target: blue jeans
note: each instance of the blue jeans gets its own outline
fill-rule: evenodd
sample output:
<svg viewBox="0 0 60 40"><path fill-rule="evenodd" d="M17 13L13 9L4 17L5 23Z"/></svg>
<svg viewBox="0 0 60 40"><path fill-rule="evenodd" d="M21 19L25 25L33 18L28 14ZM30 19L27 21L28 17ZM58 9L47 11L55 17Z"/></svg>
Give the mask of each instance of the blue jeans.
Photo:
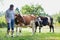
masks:
<svg viewBox="0 0 60 40"><path fill-rule="evenodd" d="M14 19L12 19L10 23L7 23L8 29L9 31L11 27L12 30L14 30Z"/></svg>

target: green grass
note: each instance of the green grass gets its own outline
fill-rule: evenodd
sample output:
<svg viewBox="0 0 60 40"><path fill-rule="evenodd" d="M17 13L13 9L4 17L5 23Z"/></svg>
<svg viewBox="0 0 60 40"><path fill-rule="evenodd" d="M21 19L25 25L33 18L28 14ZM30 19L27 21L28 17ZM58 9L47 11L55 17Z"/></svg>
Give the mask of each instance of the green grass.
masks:
<svg viewBox="0 0 60 40"><path fill-rule="evenodd" d="M60 27L60 23L55 23L55 25L54 23L55 27Z"/></svg>
<svg viewBox="0 0 60 40"><path fill-rule="evenodd" d="M6 28L0 28L0 40L60 40L60 33L39 33L37 32L36 34L32 35L32 33L26 30L22 31L22 35L17 37L18 36L12 37L6 37ZM15 33L14 32L14 34L15 34Z"/></svg>

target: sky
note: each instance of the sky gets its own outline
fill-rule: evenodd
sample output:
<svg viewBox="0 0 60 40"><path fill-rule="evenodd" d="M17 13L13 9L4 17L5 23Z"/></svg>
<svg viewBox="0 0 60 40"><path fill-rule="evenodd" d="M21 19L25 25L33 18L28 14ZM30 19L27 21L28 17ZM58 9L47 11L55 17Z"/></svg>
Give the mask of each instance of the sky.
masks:
<svg viewBox="0 0 60 40"><path fill-rule="evenodd" d="M0 11L3 11L1 10L6 11L8 9L10 4L14 4L15 8L18 7L20 10L22 7L23 6L26 4L30 5L35 4L33 5L40 4L42 6L47 14L51 15L55 14L55 13L60 11L60 7L59 3L60 5L60 0L2 0L4 1L0 2ZM2 3L2 4L1 5L1 3Z"/></svg>

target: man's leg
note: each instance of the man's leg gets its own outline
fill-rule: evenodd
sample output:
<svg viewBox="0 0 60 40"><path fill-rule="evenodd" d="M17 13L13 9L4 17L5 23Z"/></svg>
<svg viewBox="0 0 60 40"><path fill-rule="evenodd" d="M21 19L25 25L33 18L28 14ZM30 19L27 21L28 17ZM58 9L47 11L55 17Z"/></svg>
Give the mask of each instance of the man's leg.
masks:
<svg viewBox="0 0 60 40"><path fill-rule="evenodd" d="M9 35L10 29L10 23L7 23L7 37Z"/></svg>
<svg viewBox="0 0 60 40"><path fill-rule="evenodd" d="M11 20L11 30L12 28L11 34L13 37L14 29L14 20Z"/></svg>

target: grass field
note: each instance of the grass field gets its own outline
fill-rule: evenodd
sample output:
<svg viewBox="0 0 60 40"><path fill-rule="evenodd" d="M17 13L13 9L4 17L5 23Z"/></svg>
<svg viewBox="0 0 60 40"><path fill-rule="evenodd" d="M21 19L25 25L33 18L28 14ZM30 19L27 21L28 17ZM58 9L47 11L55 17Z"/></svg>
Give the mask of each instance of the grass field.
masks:
<svg viewBox="0 0 60 40"><path fill-rule="evenodd" d="M0 40L60 40L60 24L54 24L56 25L54 26L58 28L55 28L55 33L51 33L47 32L49 31L49 28L45 27L46 28L42 28L42 32L40 33L36 32L36 34L32 35L31 29L23 29L22 31L22 35L19 35L17 38L16 33L15 31L14 35L15 33L15 37L11 38L13 37L6 37L6 28L0 28ZM4 17L0 18L1 19L0 22L4 22L2 21L6 22L4 20L6 19L2 19L5 17L3 16ZM47 30L46 31L46 29L47 29Z"/></svg>
<svg viewBox="0 0 60 40"><path fill-rule="evenodd" d="M48 33L50 32L44 33L38 33L38 32L33 35L32 34L30 31L26 30L23 29L22 34L23 35L12 37L6 37L6 28L0 28L0 40L60 40L60 33ZM16 34L15 32L14 34Z"/></svg>

